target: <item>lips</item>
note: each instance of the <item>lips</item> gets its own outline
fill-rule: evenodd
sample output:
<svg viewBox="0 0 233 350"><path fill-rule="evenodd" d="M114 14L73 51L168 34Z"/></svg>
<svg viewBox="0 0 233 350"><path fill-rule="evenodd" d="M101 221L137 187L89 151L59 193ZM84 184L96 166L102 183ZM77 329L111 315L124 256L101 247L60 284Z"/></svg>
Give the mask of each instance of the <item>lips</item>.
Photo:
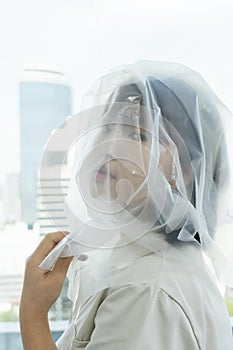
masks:
<svg viewBox="0 0 233 350"><path fill-rule="evenodd" d="M108 171L106 165L102 165L98 170L96 176L98 178L106 179L107 175L108 175ZM110 176L112 179L116 179L116 175L115 177L109 170Z"/></svg>
<svg viewBox="0 0 233 350"><path fill-rule="evenodd" d="M106 166L102 166L98 169L97 176L99 178L106 178L107 176L107 171Z"/></svg>

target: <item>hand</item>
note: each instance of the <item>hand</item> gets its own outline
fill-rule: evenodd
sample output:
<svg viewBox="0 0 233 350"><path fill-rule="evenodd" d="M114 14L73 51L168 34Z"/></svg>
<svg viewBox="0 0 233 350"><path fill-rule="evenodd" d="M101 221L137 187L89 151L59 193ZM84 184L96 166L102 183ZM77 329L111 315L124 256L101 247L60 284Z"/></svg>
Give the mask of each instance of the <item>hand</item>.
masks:
<svg viewBox="0 0 233 350"><path fill-rule="evenodd" d="M73 257L63 258L59 258L57 262L52 270L44 270L38 267L43 260L49 253L64 237L69 232L54 232L46 235L34 252L27 260L26 263L24 282L21 298L20 307L20 318L27 319L36 317L36 319L41 318L46 318L49 310L60 294L67 271Z"/></svg>

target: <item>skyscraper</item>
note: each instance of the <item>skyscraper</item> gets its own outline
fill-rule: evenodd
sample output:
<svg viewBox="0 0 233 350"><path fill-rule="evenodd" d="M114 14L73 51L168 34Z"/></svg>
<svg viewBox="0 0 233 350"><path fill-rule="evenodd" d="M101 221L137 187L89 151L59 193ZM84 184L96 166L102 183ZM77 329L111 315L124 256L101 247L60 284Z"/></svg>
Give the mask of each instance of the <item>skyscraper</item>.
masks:
<svg viewBox="0 0 233 350"><path fill-rule="evenodd" d="M17 173L11 173L7 174L5 179L4 194L4 203L5 215L6 223L11 223L16 222L20 220L20 208L19 187L19 174Z"/></svg>
<svg viewBox="0 0 233 350"><path fill-rule="evenodd" d="M20 186L20 194L22 206L21 208L22 220L27 223L29 228L33 225L36 219L36 203L37 181L37 172L41 161L43 149L52 130L56 128L64 121L66 117L72 113L71 90L67 77L62 73L53 70L43 69L40 67L28 67L21 73L19 85L20 107L20 165L21 169Z"/></svg>
<svg viewBox="0 0 233 350"><path fill-rule="evenodd" d="M53 232L59 230L68 230L68 224L66 216L64 212L64 205L65 197L67 194L71 173L71 169L67 161L68 151L66 146L69 142L69 139L73 136L66 132L66 129L64 123L61 127L54 130L52 138L56 138L56 141L48 144L44 153L41 167L38 172L37 208L37 221L40 226L40 234L43 235L49 232ZM54 137L55 133L57 137Z"/></svg>

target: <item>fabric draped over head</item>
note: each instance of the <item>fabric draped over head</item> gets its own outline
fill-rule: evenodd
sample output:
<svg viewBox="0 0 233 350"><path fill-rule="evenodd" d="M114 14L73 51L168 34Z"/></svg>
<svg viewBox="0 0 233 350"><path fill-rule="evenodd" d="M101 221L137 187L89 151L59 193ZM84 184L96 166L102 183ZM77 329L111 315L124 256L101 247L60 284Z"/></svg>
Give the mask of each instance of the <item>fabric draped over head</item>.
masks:
<svg viewBox="0 0 233 350"><path fill-rule="evenodd" d="M110 285L114 274L120 266L125 266L137 258L137 248L129 261L124 261L127 250L139 246L148 251L158 254L166 247L187 244L195 245L210 257L217 273L220 275L223 262L222 248L216 245L216 232L220 224L233 224L230 217L231 203L226 198L226 194L232 186L230 171L228 137L227 133L233 120L230 112L198 73L180 64L164 62L140 61L130 65L122 65L98 80L84 97L82 111L70 119L76 126L76 151L68 194L65 200L64 206L70 233L48 256L40 266L44 268L51 268L59 256L75 255L73 269L87 269L96 282L91 287L93 292ZM81 263L84 252L87 259Z"/></svg>

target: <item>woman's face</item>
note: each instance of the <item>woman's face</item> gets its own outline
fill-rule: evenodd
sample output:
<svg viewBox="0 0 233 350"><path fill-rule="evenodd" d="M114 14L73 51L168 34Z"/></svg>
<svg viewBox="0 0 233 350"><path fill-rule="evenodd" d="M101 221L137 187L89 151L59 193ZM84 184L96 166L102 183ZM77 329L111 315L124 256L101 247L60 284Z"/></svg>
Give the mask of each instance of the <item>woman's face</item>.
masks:
<svg viewBox="0 0 233 350"><path fill-rule="evenodd" d="M124 124L107 124L102 127L101 138L103 141L111 140L111 149L108 150L109 154L114 154L114 148L115 140L118 140L116 147L121 154L127 154L127 159L110 157L110 160L98 169L95 170L91 175L90 181L91 185L91 194L95 197L100 197L107 200L112 201L117 199L121 204L125 204L130 195L136 192L142 184L148 174L148 170L150 158L150 152L151 138L150 134L140 127ZM173 160L171 155L165 145L160 142L160 151L159 166L164 175L168 180L170 182L172 170L172 164ZM136 196L137 202L143 199L145 195L145 191L143 192L140 191Z"/></svg>

